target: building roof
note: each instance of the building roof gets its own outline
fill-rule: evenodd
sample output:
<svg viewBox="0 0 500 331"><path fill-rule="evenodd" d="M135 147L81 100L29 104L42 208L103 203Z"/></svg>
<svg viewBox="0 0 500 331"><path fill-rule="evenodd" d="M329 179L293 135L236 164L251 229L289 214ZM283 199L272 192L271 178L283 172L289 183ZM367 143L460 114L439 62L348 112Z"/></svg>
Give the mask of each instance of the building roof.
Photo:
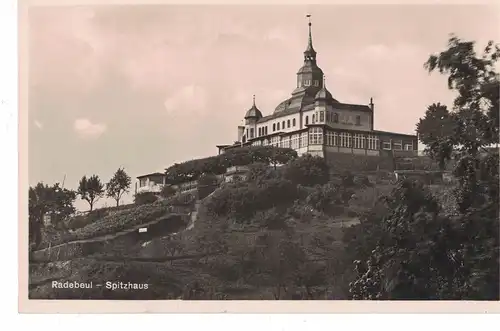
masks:
<svg viewBox="0 0 500 331"><path fill-rule="evenodd" d="M263 116L260 110L256 107L255 100L255 94L253 97L253 104L251 108L247 111L244 118L246 119L249 118L255 118L259 119L263 117Z"/></svg>
<svg viewBox="0 0 500 331"><path fill-rule="evenodd" d="M143 175L136 177L138 179L150 177L161 176L165 176L165 174L164 173L156 172L154 173L152 173Z"/></svg>
<svg viewBox="0 0 500 331"><path fill-rule="evenodd" d="M332 95L327 89L325 85L323 83L323 87L317 92L315 96L315 100L321 100L338 102L338 101L334 99Z"/></svg>
<svg viewBox="0 0 500 331"><path fill-rule="evenodd" d="M377 130L372 130L371 132L375 133L384 134L395 136L399 136L413 138L418 138L416 137L418 136L409 134L393 132Z"/></svg>

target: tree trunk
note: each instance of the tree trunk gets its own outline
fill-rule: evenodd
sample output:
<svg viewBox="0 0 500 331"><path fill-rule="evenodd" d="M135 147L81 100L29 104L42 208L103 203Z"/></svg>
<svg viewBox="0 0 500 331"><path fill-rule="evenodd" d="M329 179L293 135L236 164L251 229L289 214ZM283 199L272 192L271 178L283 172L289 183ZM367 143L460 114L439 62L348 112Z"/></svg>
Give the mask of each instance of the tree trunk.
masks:
<svg viewBox="0 0 500 331"><path fill-rule="evenodd" d="M116 207L120 206L119 205L119 199L120 198L116 199Z"/></svg>

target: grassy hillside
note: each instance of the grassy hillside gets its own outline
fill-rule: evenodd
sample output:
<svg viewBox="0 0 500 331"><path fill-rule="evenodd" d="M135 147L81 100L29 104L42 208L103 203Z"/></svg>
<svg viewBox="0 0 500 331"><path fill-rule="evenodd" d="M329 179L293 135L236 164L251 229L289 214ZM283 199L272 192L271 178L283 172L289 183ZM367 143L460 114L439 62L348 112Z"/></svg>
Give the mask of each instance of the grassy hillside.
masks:
<svg viewBox="0 0 500 331"><path fill-rule="evenodd" d="M99 246L99 251L87 256L79 256L65 261L33 264L31 268L31 298L161 299L346 299L350 298L349 283L356 278L351 258L358 248L351 245L361 239L345 231L362 225L368 214L387 212L381 198L390 195L395 187L389 174L380 171L353 175L341 168L331 169L316 158L302 158L294 163L275 169L257 163L252 166L248 180L224 185L198 203L186 206L184 213L195 212L191 221L193 227L168 234L158 232L147 240L127 241ZM162 201L118 211L76 230L63 240L95 238L159 219L172 212L172 201ZM149 289L141 291L109 290L103 287L90 290L52 289L51 282L55 279L62 281L90 281L96 284L105 280L113 280L149 284ZM451 188L435 185L431 190L438 196L443 207L451 205Z"/></svg>

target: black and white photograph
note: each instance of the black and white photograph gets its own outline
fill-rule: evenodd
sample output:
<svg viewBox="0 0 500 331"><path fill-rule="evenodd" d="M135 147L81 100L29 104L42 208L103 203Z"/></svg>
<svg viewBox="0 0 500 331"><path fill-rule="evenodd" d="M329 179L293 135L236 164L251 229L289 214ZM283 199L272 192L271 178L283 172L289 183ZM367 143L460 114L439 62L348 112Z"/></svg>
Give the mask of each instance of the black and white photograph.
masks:
<svg viewBox="0 0 500 331"><path fill-rule="evenodd" d="M28 6L25 17L26 45L21 66L26 66L26 90L27 185L19 188L25 196L26 217L19 220L25 227L29 301L58 300L338 301L499 301L499 140L500 38L498 5L407 4L333 5L241 4L116 4Z"/></svg>

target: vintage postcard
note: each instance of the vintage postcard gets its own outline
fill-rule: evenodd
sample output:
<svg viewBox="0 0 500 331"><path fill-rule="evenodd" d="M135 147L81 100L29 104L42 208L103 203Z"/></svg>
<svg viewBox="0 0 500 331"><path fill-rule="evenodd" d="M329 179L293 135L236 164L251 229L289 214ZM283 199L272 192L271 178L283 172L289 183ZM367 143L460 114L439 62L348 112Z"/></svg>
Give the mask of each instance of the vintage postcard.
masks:
<svg viewBox="0 0 500 331"><path fill-rule="evenodd" d="M499 312L499 73L500 41L498 5L343 3L254 3L242 0L233 4L120 1L24 1L19 2L20 54L20 312L320 312Z"/></svg>

